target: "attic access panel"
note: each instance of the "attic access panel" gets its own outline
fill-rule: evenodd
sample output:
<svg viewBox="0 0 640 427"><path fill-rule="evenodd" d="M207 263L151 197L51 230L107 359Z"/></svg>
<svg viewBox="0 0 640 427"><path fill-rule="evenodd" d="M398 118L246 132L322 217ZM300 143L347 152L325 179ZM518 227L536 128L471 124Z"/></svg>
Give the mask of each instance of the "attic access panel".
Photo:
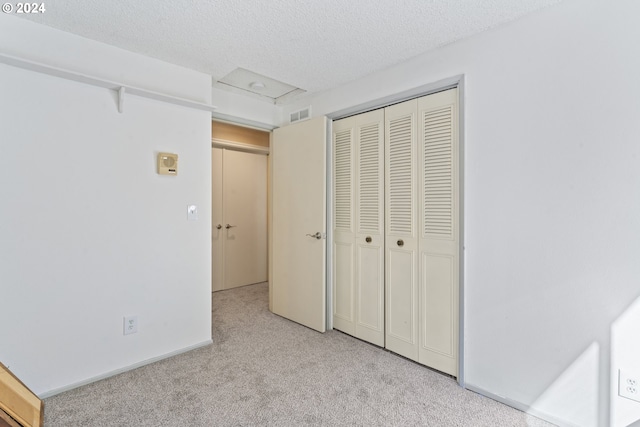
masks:
<svg viewBox="0 0 640 427"><path fill-rule="evenodd" d="M238 68L225 76L221 79L214 83L214 87L220 87L226 89L235 89L275 100L282 97L289 95L289 96L306 92L304 90L294 86L242 68Z"/></svg>

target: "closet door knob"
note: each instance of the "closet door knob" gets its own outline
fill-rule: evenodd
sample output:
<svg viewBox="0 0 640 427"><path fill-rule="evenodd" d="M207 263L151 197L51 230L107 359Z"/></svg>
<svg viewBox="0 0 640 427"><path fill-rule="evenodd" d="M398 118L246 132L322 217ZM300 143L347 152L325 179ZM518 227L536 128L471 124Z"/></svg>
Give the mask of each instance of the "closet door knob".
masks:
<svg viewBox="0 0 640 427"><path fill-rule="evenodd" d="M365 239L365 240L367 243L371 243L372 242L372 238L369 236L368 235Z"/></svg>
<svg viewBox="0 0 640 427"><path fill-rule="evenodd" d="M221 223L220 225L219 223L216 227L216 229L220 230L222 227Z"/></svg>
<svg viewBox="0 0 640 427"><path fill-rule="evenodd" d="M401 239L400 238L397 242L397 244L400 248L401 247L404 245L404 241Z"/></svg>
<svg viewBox="0 0 640 427"><path fill-rule="evenodd" d="M235 227L237 226L234 225L226 224L225 228L228 229Z"/></svg>

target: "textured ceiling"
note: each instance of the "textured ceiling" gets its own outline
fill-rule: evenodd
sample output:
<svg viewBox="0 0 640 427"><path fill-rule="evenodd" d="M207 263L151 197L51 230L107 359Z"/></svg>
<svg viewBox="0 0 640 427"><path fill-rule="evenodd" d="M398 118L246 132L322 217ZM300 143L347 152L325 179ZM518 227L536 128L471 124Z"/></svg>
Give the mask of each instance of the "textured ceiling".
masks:
<svg viewBox="0 0 640 427"><path fill-rule="evenodd" d="M45 14L17 15L46 25L209 74L217 81L238 67L264 75L310 92L315 92L331 88L411 58L429 50L508 22L540 8L555 4L561 0L265 0L127 0L47 0Z"/></svg>

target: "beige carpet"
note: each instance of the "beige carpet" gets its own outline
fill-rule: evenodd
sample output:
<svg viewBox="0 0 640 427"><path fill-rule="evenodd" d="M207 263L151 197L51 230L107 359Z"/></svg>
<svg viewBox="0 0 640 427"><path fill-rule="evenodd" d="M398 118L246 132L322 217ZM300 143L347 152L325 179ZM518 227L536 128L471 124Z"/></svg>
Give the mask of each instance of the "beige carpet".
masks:
<svg viewBox="0 0 640 427"><path fill-rule="evenodd" d="M489 399L459 388L453 379L336 331L321 334L272 314L267 309L268 290L266 283L213 293L213 345L165 360L46 399L45 426L302 426L546 426L550 424Z"/></svg>

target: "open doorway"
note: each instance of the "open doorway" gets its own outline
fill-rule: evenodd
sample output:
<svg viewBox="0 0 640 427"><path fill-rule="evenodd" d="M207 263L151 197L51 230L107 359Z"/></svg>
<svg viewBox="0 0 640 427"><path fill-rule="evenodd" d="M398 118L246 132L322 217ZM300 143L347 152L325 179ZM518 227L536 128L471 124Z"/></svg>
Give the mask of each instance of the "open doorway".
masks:
<svg viewBox="0 0 640 427"><path fill-rule="evenodd" d="M270 132L243 127L223 122L212 121L212 288L213 292L267 281L268 275L267 196L269 139Z"/></svg>

